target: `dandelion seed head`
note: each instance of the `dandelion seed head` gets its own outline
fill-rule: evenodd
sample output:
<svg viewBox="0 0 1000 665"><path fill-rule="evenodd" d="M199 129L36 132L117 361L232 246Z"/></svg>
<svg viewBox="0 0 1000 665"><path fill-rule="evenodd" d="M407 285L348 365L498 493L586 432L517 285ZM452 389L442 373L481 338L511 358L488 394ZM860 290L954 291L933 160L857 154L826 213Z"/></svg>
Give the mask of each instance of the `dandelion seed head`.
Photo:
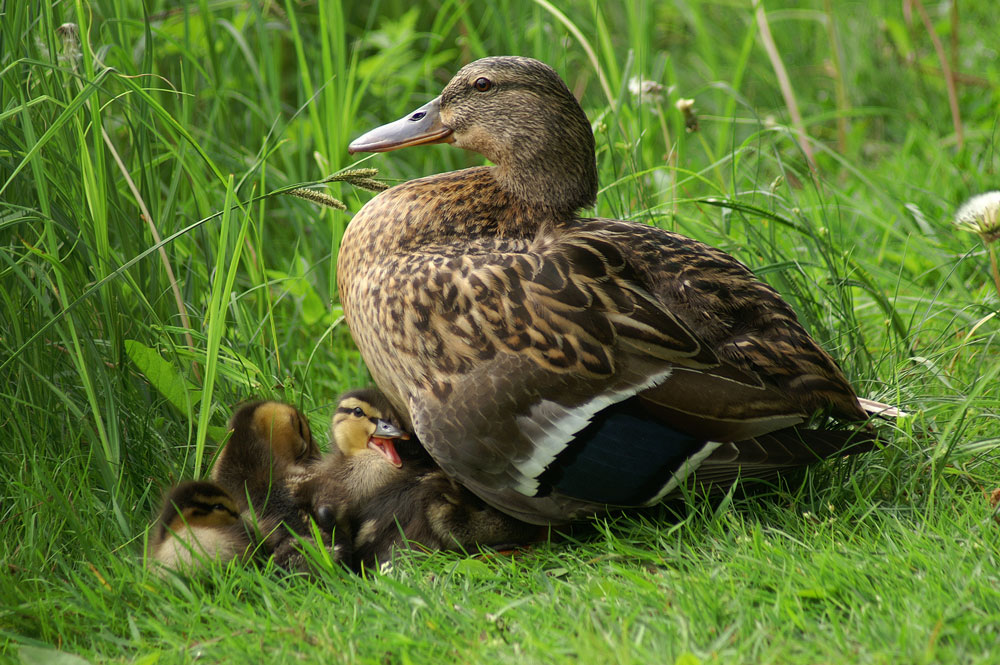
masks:
<svg viewBox="0 0 1000 665"><path fill-rule="evenodd" d="M63 53L58 57L62 61L74 62L82 57L79 36L79 29L76 23L68 22L60 25L56 30L56 32L62 40Z"/></svg>
<svg viewBox="0 0 1000 665"><path fill-rule="evenodd" d="M638 77L632 77L629 81L628 88L631 94L638 99L639 103L658 103L663 101L663 96L664 86L658 82L645 79Z"/></svg>
<svg viewBox="0 0 1000 665"><path fill-rule="evenodd" d="M973 197L968 200L960 207L955 216L954 223L958 228L979 234L987 242L993 242L1000 238L1000 191L990 191Z"/></svg>

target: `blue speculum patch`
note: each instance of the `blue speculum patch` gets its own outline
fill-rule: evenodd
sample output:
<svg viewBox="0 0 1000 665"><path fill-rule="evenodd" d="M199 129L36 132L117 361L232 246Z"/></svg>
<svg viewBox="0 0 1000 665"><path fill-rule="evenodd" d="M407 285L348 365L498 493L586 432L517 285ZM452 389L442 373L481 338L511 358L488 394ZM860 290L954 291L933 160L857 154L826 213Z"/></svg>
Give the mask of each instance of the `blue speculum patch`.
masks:
<svg viewBox="0 0 1000 665"><path fill-rule="evenodd" d="M667 426L648 416L636 397L611 406L597 414L589 425L579 433L545 470L539 479L541 495L555 489L563 494L586 501L616 505L641 505L655 497L687 458L701 448L705 440Z"/></svg>

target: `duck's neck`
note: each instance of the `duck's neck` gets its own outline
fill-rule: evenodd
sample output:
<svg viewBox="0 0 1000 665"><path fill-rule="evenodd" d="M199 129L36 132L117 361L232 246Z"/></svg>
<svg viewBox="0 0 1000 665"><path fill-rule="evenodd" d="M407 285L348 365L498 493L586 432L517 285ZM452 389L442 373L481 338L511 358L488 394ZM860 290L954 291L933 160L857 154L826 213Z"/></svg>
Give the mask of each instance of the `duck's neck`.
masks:
<svg viewBox="0 0 1000 665"><path fill-rule="evenodd" d="M564 218L572 217L579 209L592 206L596 200L597 186L597 173L592 138L588 150L577 151L534 146L534 150L516 150L505 156L494 170L494 175L500 186L518 200L532 207L540 206L554 210Z"/></svg>
<svg viewBox="0 0 1000 665"><path fill-rule="evenodd" d="M497 166L471 168L410 181L383 194L385 204L395 211L385 216L399 223L391 231L383 226L379 235L382 241L390 243L400 249L425 249L429 246L454 244L458 249L477 239L532 239L543 225L563 223L573 219L585 196L542 183L540 178L526 177L525 172ZM376 221L380 226L385 221Z"/></svg>

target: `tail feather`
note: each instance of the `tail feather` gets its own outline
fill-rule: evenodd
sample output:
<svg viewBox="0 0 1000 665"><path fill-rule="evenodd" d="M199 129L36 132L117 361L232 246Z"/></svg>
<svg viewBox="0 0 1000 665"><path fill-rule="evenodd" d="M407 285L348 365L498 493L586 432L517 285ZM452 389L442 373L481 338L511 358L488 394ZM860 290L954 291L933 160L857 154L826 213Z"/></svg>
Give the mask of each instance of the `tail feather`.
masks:
<svg viewBox="0 0 1000 665"><path fill-rule="evenodd" d="M814 430L795 428L788 428L747 440L724 443L705 459L692 476L691 482L712 492L726 491L735 481L766 481L773 480L785 472L803 467L831 457L859 454L871 450L877 440L876 434L866 430Z"/></svg>
<svg viewBox="0 0 1000 665"><path fill-rule="evenodd" d="M907 416L908 414L897 407L891 405L868 399L859 397L857 399L863 410L868 414L878 416L885 418L898 418Z"/></svg>

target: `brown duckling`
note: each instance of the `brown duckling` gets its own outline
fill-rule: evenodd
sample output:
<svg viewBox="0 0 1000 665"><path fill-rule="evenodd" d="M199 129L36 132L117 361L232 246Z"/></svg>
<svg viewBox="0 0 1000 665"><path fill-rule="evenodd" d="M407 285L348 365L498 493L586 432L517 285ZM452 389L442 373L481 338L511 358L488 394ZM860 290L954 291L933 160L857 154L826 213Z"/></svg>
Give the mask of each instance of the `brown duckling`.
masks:
<svg viewBox="0 0 1000 665"><path fill-rule="evenodd" d="M433 469L420 471L416 469L385 487L373 499L362 506L352 521L354 528L354 567L371 569L389 564L398 550L412 549L474 552L483 547L504 548L536 542L545 538L546 528L520 521L492 507L468 490L446 476L436 465Z"/></svg>
<svg viewBox="0 0 1000 665"><path fill-rule="evenodd" d="M279 501L283 482L287 476L303 473L305 466L320 459L320 451L313 437L307 420L304 415L291 405L274 401L255 401L241 405L230 420L229 427L231 434L217 458L211 471L212 479L228 490L244 511L250 503L258 510L263 509L272 495L277 491Z"/></svg>
<svg viewBox="0 0 1000 665"><path fill-rule="evenodd" d="M340 398L331 426L335 450L311 470L313 477L298 487L296 495L311 506L318 522L326 528L350 528L353 534L354 568L370 567L390 560L394 550L410 546L433 550L473 550L478 547L525 543L538 538L538 528L516 520L489 506L469 491L448 478L416 441L399 427L397 416L382 394L373 388L348 392Z"/></svg>
<svg viewBox="0 0 1000 665"><path fill-rule="evenodd" d="M230 561L236 559L246 559L254 550L253 531L243 519L235 501L227 491L215 483L202 481L189 481L177 485L166 494L163 507L151 533L150 558L163 567L179 571L195 569L208 560Z"/></svg>
<svg viewBox="0 0 1000 665"><path fill-rule="evenodd" d="M303 513L292 491L295 479L306 473L308 466L320 460L320 452L304 414L291 405L274 401L255 401L240 406L230 420L231 435L212 468L211 477L233 497L244 520L256 527L267 552L272 553L277 563L286 568L302 569L304 565L298 546L299 539L312 540L308 513ZM349 557L350 540L336 539L332 546L336 560ZM325 545L331 534L324 532Z"/></svg>

